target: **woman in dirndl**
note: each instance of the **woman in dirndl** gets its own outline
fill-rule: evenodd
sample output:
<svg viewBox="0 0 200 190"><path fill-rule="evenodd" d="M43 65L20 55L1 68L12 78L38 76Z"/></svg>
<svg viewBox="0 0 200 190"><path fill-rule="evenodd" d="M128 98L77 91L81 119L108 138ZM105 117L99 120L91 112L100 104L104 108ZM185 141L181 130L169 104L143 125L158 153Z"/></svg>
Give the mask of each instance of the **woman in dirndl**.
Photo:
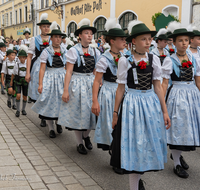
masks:
<svg viewBox="0 0 200 190"><path fill-rule="evenodd" d="M64 92L62 98L62 102L59 115L58 123L64 126L70 130L74 130L77 141L77 151L81 154L87 154L86 148L91 151L93 147L90 139L89 134L92 129L95 129L96 123L96 119L95 115L91 113L92 99L92 89L94 78L95 65L99 56L100 56L100 52L95 48L90 47L89 44L91 43L93 34L96 32L96 28L90 26L90 20L86 18L83 18L78 25L80 27L75 31L75 35L80 37L80 43L77 44L68 51L66 55L67 61L65 81ZM85 143L85 147L83 144L83 139Z"/></svg>
<svg viewBox="0 0 200 190"><path fill-rule="evenodd" d="M56 134L54 129L54 125L53 121L55 121L57 128L57 133L62 133L62 128L57 122L61 104L63 91L64 87L64 80L66 71L64 67L66 63L66 57L65 55L67 51L63 46L62 48L61 44L62 36L65 36L65 34L61 32L55 20L50 27L51 31L48 35L52 36L51 37L52 45L44 49L40 57L41 64L40 68L39 79L39 84L38 91L40 95L35 103L32 108L33 111L39 114L39 118L46 120L49 128L49 138L55 138Z"/></svg>
<svg viewBox="0 0 200 190"><path fill-rule="evenodd" d="M162 72L163 82L162 84L165 95L167 90L166 100L167 107L170 119L171 119L171 128L167 132L167 142L172 153L170 157L174 162L174 166L173 170L175 174L179 177L184 178L188 178L189 174L185 171L189 169L189 166L181 155L182 151L193 151L200 146L200 91L200 59L195 59L191 52L187 51L189 43L189 37L194 35L194 33L189 31L185 28L181 27L181 24L175 21L169 24L168 29L172 31L172 33L169 37L173 38L173 42L176 47L177 52L173 54L168 58L165 59L162 68ZM171 77L172 83L171 87L167 91L168 82Z"/></svg>
<svg viewBox="0 0 200 190"><path fill-rule="evenodd" d="M157 56L147 53L150 46L152 38L156 33L156 31L150 31L146 25L140 21L131 21L128 26L130 37L127 38L127 41L131 42L135 45L135 49L130 57L122 57L119 59L118 66L117 79L118 87L116 92L115 105L113 115L113 121L112 126L114 129L113 136L111 162L111 166L123 169L125 174L129 174L129 178L130 190L143 190L145 189L141 180L140 179L142 174L146 172L163 170L167 159L166 128L170 128L170 121L164 99L162 87L160 82L161 78L161 65L160 60ZM125 84L129 87L127 93L123 99L125 89ZM120 103L121 106L119 117L118 114ZM154 86L154 91L152 88L152 83Z"/></svg>

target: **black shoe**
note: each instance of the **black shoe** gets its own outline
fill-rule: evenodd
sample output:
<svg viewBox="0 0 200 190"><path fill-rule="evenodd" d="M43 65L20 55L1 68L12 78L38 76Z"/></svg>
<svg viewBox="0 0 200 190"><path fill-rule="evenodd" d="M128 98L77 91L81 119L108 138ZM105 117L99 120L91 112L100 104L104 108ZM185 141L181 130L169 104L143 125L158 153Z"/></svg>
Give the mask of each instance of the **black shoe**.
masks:
<svg viewBox="0 0 200 190"><path fill-rule="evenodd" d="M177 165L176 168L173 169L175 174L179 177L184 178L188 178L189 176L189 174L179 165Z"/></svg>
<svg viewBox="0 0 200 190"><path fill-rule="evenodd" d="M16 111L16 112L15 116L18 117L20 116L20 111Z"/></svg>
<svg viewBox="0 0 200 190"><path fill-rule="evenodd" d="M184 159L182 155L180 156L180 160L181 166L182 166L184 170L188 170L189 168L189 166ZM173 160L172 154L171 153L170 158Z"/></svg>
<svg viewBox="0 0 200 190"><path fill-rule="evenodd" d="M51 130L49 133L49 137L52 138L56 138L56 135L54 130Z"/></svg>
<svg viewBox="0 0 200 190"><path fill-rule="evenodd" d="M60 135L63 131L62 126L57 124L57 131Z"/></svg>
<svg viewBox="0 0 200 190"><path fill-rule="evenodd" d="M13 105L12 108L13 110L17 110L17 109L16 105Z"/></svg>
<svg viewBox="0 0 200 190"><path fill-rule="evenodd" d="M32 103L30 96L28 99L28 103Z"/></svg>
<svg viewBox="0 0 200 190"><path fill-rule="evenodd" d="M79 144L77 147L77 151L81 154L87 155L85 154L87 154L87 150L85 148L83 144Z"/></svg>
<svg viewBox="0 0 200 190"><path fill-rule="evenodd" d="M10 109L11 107L11 101L7 101L7 105Z"/></svg>
<svg viewBox="0 0 200 190"><path fill-rule="evenodd" d="M24 110L22 110L22 115L27 115L26 111Z"/></svg>
<svg viewBox="0 0 200 190"><path fill-rule="evenodd" d="M144 183L143 184L144 181L140 179L139 182L139 188L137 189L141 190L145 190Z"/></svg>
<svg viewBox="0 0 200 190"><path fill-rule="evenodd" d="M85 145L88 150L92 150L93 148L92 144L90 140L90 137L89 136L85 138L83 137L84 142L85 140Z"/></svg>
<svg viewBox="0 0 200 190"><path fill-rule="evenodd" d="M0 94L5 95L5 92L3 91L0 92L2 93Z"/></svg>
<svg viewBox="0 0 200 190"><path fill-rule="evenodd" d="M118 174L123 175L124 174L124 170L120 168L114 167L113 168L114 172Z"/></svg>
<svg viewBox="0 0 200 190"><path fill-rule="evenodd" d="M41 120L40 126L42 127L46 127L46 120L42 119Z"/></svg>

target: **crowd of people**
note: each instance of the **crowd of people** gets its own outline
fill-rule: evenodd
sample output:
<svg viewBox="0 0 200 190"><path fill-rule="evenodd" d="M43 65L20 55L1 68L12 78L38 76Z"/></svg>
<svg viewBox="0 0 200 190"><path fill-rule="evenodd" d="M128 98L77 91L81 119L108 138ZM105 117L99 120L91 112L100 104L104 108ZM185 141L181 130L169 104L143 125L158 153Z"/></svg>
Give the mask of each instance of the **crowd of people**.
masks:
<svg viewBox="0 0 200 190"><path fill-rule="evenodd" d="M200 32L195 26L190 25L186 28L181 26L181 23L174 21L169 23L167 28L161 28L158 32L150 30L143 22L136 20L131 21L128 25L128 35L121 28L115 18L110 18L106 21L104 34L98 39L93 41L93 35L97 32L96 28L90 25L90 20L86 18L81 20L76 31L68 36L62 32L55 21L51 23L48 19L48 14L43 13L38 24L41 31L40 35L29 38L30 32L28 28L24 30L25 40L12 41L13 45L9 45L8 38L0 37L1 95L5 94L4 87L7 91L7 107L17 110L15 116L26 115L25 109L27 100L34 103L31 109L38 114L41 121L40 127L49 126L49 138L56 138L56 132L61 134L64 127L70 131L74 131L77 142L77 152L85 155L94 148L90 139L90 131L95 129L94 141L99 149L110 152L111 158L110 164L115 172L119 174L129 174L130 190L145 190L141 175L147 172L164 170L164 165L167 161L167 145L171 152L170 158L174 161L173 171L180 178L189 178L189 166L182 156L183 151L193 151L200 145ZM21 96L23 100L22 109L20 109L20 100Z"/></svg>

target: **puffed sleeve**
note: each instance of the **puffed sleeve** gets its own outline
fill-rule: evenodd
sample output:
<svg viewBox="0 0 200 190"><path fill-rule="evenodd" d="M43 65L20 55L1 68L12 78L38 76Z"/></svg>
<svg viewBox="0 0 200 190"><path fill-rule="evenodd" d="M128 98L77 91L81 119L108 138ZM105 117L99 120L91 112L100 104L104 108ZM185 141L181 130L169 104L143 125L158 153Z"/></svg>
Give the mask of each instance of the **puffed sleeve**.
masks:
<svg viewBox="0 0 200 190"><path fill-rule="evenodd" d="M18 64L15 64L15 65L13 69L13 75L17 75L18 73Z"/></svg>
<svg viewBox="0 0 200 190"><path fill-rule="evenodd" d="M108 66L107 61L105 57L101 57L97 63L96 64L96 71L102 73L106 73L107 68Z"/></svg>
<svg viewBox="0 0 200 190"><path fill-rule="evenodd" d="M41 64L42 63L46 63L48 58L48 53L46 49L44 49L41 54L40 59Z"/></svg>
<svg viewBox="0 0 200 190"><path fill-rule="evenodd" d="M194 76L200 76L200 58L196 58L196 75Z"/></svg>
<svg viewBox="0 0 200 190"><path fill-rule="evenodd" d="M153 61L152 65L153 69L153 76L152 80L162 80L162 73L160 59L157 57L159 56L153 55Z"/></svg>
<svg viewBox="0 0 200 190"><path fill-rule="evenodd" d="M2 61L4 59L3 55L0 54L0 61Z"/></svg>
<svg viewBox="0 0 200 190"><path fill-rule="evenodd" d="M78 56L77 53L76 49L72 47L73 48L70 48L66 54L65 54L67 62L72 63L70 64L75 64Z"/></svg>
<svg viewBox="0 0 200 190"><path fill-rule="evenodd" d="M170 75L172 74L173 70L172 65L172 61L170 57L166 57L164 60L162 67L162 78L169 79L170 79Z"/></svg>
<svg viewBox="0 0 200 190"><path fill-rule="evenodd" d="M3 61L3 63L1 73L7 74L6 61Z"/></svg>
<svg viewBox="0 0 200 190"><path fill-rule="evenodd" d="M117 80L116 82L120 84L126 84L127 82L127 72L129 68L128 67L128 59L127 61L126 57L121 57L118 62L118 67L117 76Z"/></svg>
<svg viewBox="0 0 200 190"><path fill-rule="evenodd" d="M34 55L35 53L35 39L36 38L32 37L29 45L28 52L30 54Z"/></svg>

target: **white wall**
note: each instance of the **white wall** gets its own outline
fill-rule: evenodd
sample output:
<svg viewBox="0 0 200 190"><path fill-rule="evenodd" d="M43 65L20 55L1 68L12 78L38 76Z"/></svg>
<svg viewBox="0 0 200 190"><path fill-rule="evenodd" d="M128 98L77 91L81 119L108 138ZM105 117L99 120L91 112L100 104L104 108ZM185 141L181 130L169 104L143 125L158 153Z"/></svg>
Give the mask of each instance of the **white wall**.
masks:
<svg viewBox="0 0 200 190"><path fill-rule="evenodd" d="M187 26L191 23L192 9L192 0L182 0L182 7L181 20L182 26L186 27Z"/></svg>

